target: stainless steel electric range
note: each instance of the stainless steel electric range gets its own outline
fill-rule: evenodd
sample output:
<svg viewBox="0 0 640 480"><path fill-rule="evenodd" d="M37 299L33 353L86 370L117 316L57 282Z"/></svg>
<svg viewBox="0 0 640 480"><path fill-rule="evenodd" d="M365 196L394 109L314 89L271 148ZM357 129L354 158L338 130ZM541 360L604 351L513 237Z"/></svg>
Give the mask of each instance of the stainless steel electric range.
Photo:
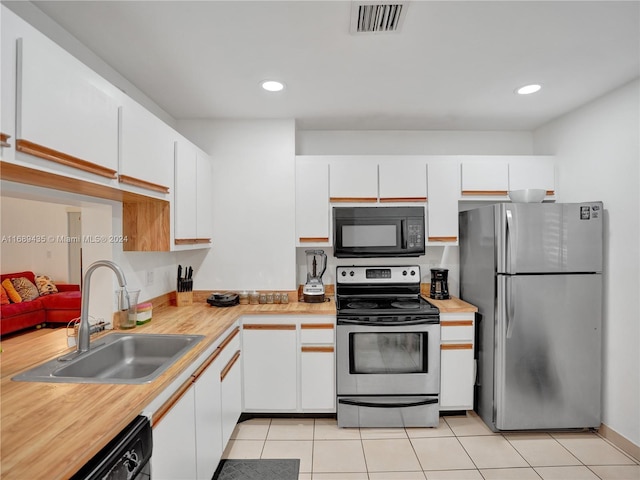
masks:
<svg viewBox="0 0 640 480"><path fill-rule="evenodd" d="M420 295L420 266L338 266L336 273L337 335L336 339L337 415L339 427L429 427L438 425L440 374L440 329L439 310Z"/></svg>

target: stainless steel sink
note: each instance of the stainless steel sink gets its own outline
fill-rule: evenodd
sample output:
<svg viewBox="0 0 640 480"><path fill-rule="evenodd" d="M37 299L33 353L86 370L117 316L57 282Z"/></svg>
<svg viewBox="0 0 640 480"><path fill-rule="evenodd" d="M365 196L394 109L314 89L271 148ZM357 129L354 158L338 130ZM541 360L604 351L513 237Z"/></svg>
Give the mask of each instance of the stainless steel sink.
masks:
<svg viewBox="0 0 640 480"><path fill-rule="evenodd" d="M75 352L59 358L54 359L14 377L13 381L68 383L141 384L150 382L159 376L195 345L205 337L200 335L123 334L114 333L92 342L90 351L79 354Z"/></svg>

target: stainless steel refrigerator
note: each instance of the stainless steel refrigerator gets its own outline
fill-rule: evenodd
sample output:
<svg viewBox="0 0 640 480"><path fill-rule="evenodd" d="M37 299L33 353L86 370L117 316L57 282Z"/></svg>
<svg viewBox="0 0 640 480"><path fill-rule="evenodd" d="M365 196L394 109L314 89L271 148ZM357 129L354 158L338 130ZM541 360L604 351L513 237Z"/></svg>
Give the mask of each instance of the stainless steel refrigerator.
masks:
<svg viewBox="0 0 640 480"><path fill-rule="evenodd" d="M491 205L460 213L460 295L463 300L478 306L477 343L476 411L492 430L565 429L599 427L601 418L601 369L603 230L603 206L600 201L576 204L526 204L510 203Z"/></svg>

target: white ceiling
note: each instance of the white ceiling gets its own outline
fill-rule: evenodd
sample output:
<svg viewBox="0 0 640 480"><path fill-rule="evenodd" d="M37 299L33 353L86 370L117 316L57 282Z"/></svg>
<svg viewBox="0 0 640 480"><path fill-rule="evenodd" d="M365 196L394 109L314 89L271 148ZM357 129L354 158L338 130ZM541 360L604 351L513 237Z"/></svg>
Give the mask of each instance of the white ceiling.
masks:
<svg viewBox="0 0 640 480"><path fill-rule="evenodd" d="M40 1L32 2L136 86L174 118L295 118L301 129L433 129L530 130L639 76L640 69L640 1L410 1L399 33L351 35L350 30L351 1L234 1ZM278 79L286 83L285 91L271 95L260 90L259 84L263 79ZM513 89L531 82L543 84L542 92L528 96L516 96Z"/></svg>

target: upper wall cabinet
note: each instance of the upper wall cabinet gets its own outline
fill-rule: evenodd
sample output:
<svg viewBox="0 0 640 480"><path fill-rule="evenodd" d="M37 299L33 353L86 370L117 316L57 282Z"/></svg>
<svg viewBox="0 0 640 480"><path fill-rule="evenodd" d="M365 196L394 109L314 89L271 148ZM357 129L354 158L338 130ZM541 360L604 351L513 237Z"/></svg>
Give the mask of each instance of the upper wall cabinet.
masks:
<svg viewBox="0 0 640 480"><path fill-rule="evenodd" d="M428 192L427 243L436 245L449 244L456 244L458 240L458 204L460 185L459 164L453 157L429 157L427 168Z"/></svg>
<svg viewBox="0 0 640 480"><path fill-rule="evenodd" d="M194 145L181 137L175 144L174 237L174 245L179 246L192 245L190 246L209 247L211 242L212 232L212 170L211 159Z"/></svg>
<svg viewBox="0 0 640 480"><path fill-rule="evenodd" d="M112 95L114 88L105 80L61 48L38 32L29 30L25 37L16 39L17 57L16 84L16 150L56 163L55 168L71 175L86 176L86 172L110 180L116 179L118 155L118 103Z"/></svg>
<svg viewBox="0 0 640 480"><path fill-rule="evenodd" d="M423 203L427 201L427 175L426 158L423 156L416 157L412 156L395 156L393 157L382 157L378 160L379 176L379 195L381 203L406 202L418 202Z"/></svg>
<svg viewBox="0 0 640 480"><path fill-rule="evenodd" d="M552 197L555 193L555 162L553 156L476 156L460 157L461 173L461 200L506 200L510 190L528 189L532 188L543 189L547 191L547 195Z"/></svg>
<svg viewBox="0 0 640 480"><path fill-rule="evenodd" d="M119 180L121 184L142 189L145 193L158 194L167 194L173 184L174 158L174 143L178 135L174 130L136 102L126 97L120 110L120 159Z"/></svg>
<svg viewBox="0 0 640 480"><path fill-rule="evenodd" d="M375 157L369 156L330 156L330 201L334 203L363 203L361 202L373 203L378 201L378 165Z"/></svg>
<svg viewBox="0 0 640 480"><path fill-rule="evenodd" d="M296 157L296 229L297 245L307 246L318 245L327 245L330 240L330 216L329 193L329 162L325 157Z"/></svg>
<svg viewBox="0 0 640 480"><path fill-rule="evenodd" d="M553 156L520 156L518 157L511 157L509 163L509 190L516 190L529 188L542 189L547 190L547 196L555 196L555 161Z"/></svg>

